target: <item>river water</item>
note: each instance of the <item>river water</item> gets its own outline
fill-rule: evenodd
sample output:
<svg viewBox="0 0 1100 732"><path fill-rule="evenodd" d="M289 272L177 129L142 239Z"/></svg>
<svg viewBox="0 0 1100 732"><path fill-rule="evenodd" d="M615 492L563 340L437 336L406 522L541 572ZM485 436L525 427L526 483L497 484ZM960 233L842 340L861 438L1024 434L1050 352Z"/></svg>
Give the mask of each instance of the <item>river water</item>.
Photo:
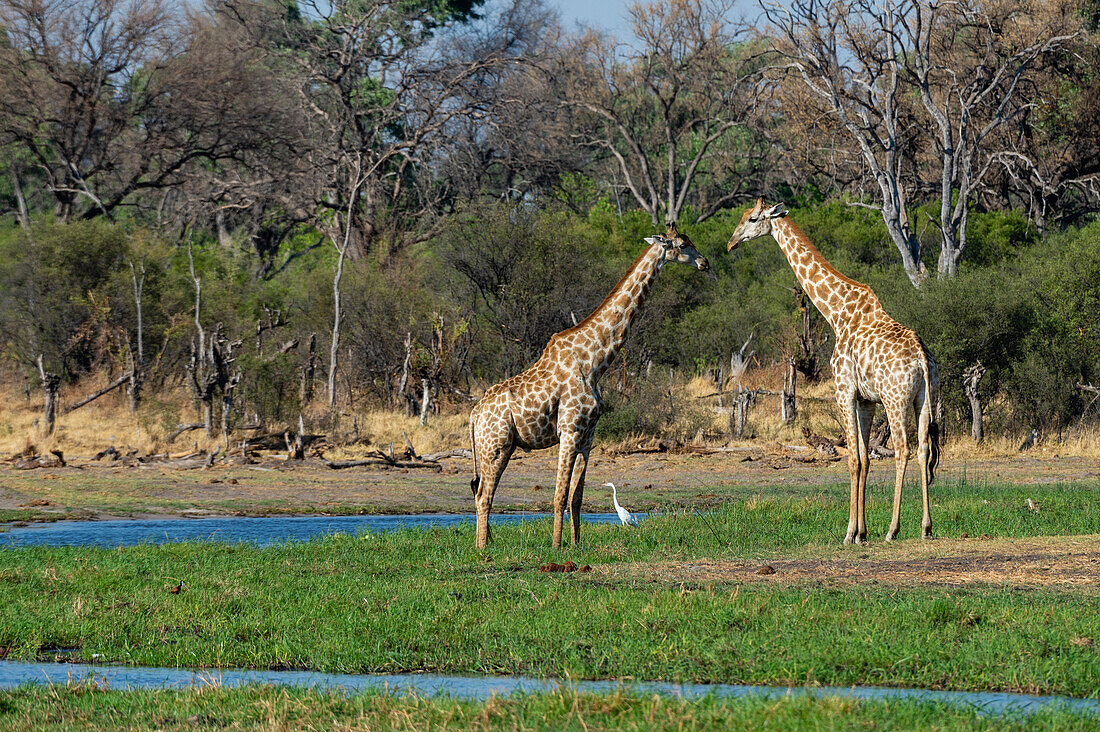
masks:
<svg viewBox="0 0 1100 732"><path fill-rule="evenodd" d="M413 692L425 696L445 695L483 700L495 695L550 692L565 688L584 693L604 694L620 690L639 695L657 694L692 699L712 694L724 698L758 697L776 699L791 696L839 697L860 700L890 700L907 699L954 704L992 715L1027 714L1050 708L1061 708L1077 713L1100 718L1100 700L990 692L935 691L878 687L810 687L798 688L721 684L684 684L664 682L570 681L524 677L477 677L428 674L390 675L362 675L328 674L304 671L222 670L195 671L186 669L0 661L0 688L11 688L28 683L64 684L92 679L114 689L179 689L210 685L237 686L248 684L267 684L347 692L386 691L399 694Z"/></svg>
<svg viewBox="0 0 1100 732"><path fill-rule="evenodd" d="M228 543L252 543L263 546L290 541L305 541L339 532L353 535L407 528L451 527L475 522L474 514L412 514L402 515L231 517L155 519L93 521L61 521L12 528L0 534L0 548L17 546L95 546L112 548L140 544L157 544L186 541L212 541ZM549 519L550 513L491 515L490 524L503 524ZM581 514L585 523L619 523L615 513ZM641 521L647 514L635 514Z"/></svg>
<svg viewBox="0 0 1100 732"><path fill-rule="evenodd" d="M427 696L446 695L482 699L495 695L547 692L564 687L587 693L607 693L615 690L689 698L706 696L779 698L807 694L865 700L913 699L967 706L987 714L1030 713L1054 706L1100 718L1100 700L987 692L962 692L866 687L833 688L829 687L796 688L718 684L682 684L662 682L564 681L523 677L479 677L432 675L342 675L303 671L217 670L198 671L168 668L0 661L0 688L10 688L26 683L61 683L95 678L113 688L186 688L212 684L235 686L246 684L270 684L344 691L387 690L398 693L413 692ZM67 521L13 528L0 535L0 548L32 546L95 546L108 547L188 541L247 542L262 545L307 540L336 533L359 534L406 528L450 527L474 522L473 514L388 515L277 517L227 517L182 519ZM550 513L493 515L492 523L511 523L549 519ZM586 523L616 523L619 517L609 514L582 514Z"/></svg>

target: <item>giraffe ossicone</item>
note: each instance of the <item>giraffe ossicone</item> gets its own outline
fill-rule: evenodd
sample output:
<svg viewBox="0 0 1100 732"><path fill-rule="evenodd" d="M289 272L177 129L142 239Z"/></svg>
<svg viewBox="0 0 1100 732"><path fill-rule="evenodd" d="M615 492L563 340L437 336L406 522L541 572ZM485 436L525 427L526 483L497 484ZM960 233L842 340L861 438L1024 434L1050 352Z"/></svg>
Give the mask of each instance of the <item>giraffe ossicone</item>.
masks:
<svg viewBox="0 0 1100 732"><path fill-rule="evenodd" d="M595 311L578 324L551 337L538 360L526 370L489 388L470 413L470 428L475 474L471 482L477 513L476 547L485 547L489 539L489 514L500 478L515 449L541 449L560 444L554 504L553 547L560 549L564 510L569 501L572 543L578 543L585 475L594 431L602 406L598 381L614 360L639 309L662 267L669 262L684 263L705 271L710 266L687 237L677 232L675 224L668 224L665 234L645 238L649 245Z"/></svg>
<svg viewBox="0 0 1100 732"><path fill-rule="evenodd" d="M871 288L847 277L832 267L807 237L789 219L782 205L766 206L761 198L745 213L727 244L727 252L747 241L769 235L777 241L804 290L834 330L836 343L831 360L837 402L843 414L849 455L850 486L850 515L845 544L866 542L865 508L867 475L869 468L869 435L876 402L884 405L891 432L891 442L895 450L896 474L892 521L885 540L892 541L899 533L902 486L909 457L907 414L911 405L917 416L918 460L921 472L923 508L922 537L931 539L932 531L928 493L939 457L939 427L936 421L940 385L936 363L915 333L894 320L885 312Z"/></svg>

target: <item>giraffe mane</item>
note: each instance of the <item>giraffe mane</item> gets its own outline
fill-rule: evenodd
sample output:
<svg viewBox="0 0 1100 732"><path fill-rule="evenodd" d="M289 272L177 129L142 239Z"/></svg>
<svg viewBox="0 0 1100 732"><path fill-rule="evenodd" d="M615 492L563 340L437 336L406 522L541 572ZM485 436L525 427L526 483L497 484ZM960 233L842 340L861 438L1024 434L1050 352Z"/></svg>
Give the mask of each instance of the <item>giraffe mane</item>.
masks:
<svg viewBox="0 0 1100 732"><path fill-rule="evenodd" d="M582 320L572 327L563 332L569 332L582 327L589 323L598 312L619 294L643 258L648 254L650 247L647 246L639 255L628 269L624 275L603 300Z"/></svg>
<svg viewBox="0 0 1100 732"><path fill-rule="evenodd" d="M784 217L793 234L798 237L806 248L820 263L828 272L847 284L866 290L874 297L874 291L866 284L855 280L842 273L833 266L824 256L809 237L788 217Z"/></svg>

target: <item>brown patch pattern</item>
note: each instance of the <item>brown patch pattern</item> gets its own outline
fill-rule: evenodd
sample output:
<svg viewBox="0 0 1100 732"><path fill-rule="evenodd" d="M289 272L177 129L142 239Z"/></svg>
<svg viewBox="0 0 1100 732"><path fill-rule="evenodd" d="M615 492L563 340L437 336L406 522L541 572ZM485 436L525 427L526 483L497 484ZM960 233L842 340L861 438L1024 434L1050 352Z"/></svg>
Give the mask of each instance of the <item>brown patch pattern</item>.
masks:
<svg viewBox="0 0 1100 732"><path fill-rule="evenodd" d="M489 388L471 412L470 427L475 476L471 482L477 513L476 547L485 547L489 537L488 519L497 485L515 449L532 450L559 444L557 482L554 497L553 547L561 547L562 517L568 499L571 517L571 541L578 542L585 476L595 427L603 404L598 381L611 365L649 289L664 264L671 261L694 265L704 271L709 265L685 236L680 235L671 224L665 235L646 239L650 244L598 308L578 325L553 335L537 362L525 371Z"/></svg>
<svg viewBox="0 0 1100 732"><path fill-rule="evenodd" d="M865 510L867 473L870 465L869 436L876 403L883 404L889 423L896 464L893 516L886 540L896 539L900 528L900 506L903 481L909 457L908 412L911 405L917 416L917 441L923 500L922 537L932 538L928 489L934 475L938 451L935 417L939 400L939 379L936 364L914 332L896 322L884 311L872 289L839 273L788 218L781 205L766 207L760 198L752 209L746 211L727 245L730 250L748 240L769 235L778 242L801 285L835 332L836 344L830 361L835 383L835 397L843 416L849 450L850 496L850 519L844 543L866 542Z"/></svg>

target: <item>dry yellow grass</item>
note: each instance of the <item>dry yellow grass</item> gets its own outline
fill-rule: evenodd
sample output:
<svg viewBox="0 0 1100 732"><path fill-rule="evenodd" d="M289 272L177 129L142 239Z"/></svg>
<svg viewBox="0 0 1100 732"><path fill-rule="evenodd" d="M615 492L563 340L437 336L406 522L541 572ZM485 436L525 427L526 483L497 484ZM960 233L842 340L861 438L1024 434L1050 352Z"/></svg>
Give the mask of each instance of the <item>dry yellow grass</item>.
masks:
<svg viewBox="0 0 1100 732"><path fill-rule="evenodd" d="M165 438L177 422L199 421L187 390L151 395L136 415L130 413L124 393L114 392L68 415L58 417L56 434L47 439L35 425L42 408L40 391L19 388L11 378L0 391L0 454L14 454L32 443L40 452L56 448L73 455L92 454L110 446L146 453L163 451L182 452L197 447L207 449L221 444L221 437L207 438L201 430L189 431L168 445ZM468 424L469 405L452 405L429 417L427 426L422 427L417 418L379 408L343 409L330 434L337 445L332 456L353 456L374 449L386 449L390 442L402 450L405 432L420 454L469 445ZM780 423L778 396L761 395L749 415L747 445L763 441L802 444L802 428L833 438L843 433L831 380L809 385L798 383L798 417L791 426ZM737 387L727 380L722 409L718 409L717 389L711 380L698 377L672 383L673 399L680 409L670 436L689 441L695 437L701 424L705 443L722 444L728 443L731 398L728 393ZM1045 436L1032 451L1038 456L1100 457L1100 430L1091 424L1065 430L1057 436ZM988 434L982 446L973 445L965 428L951 432L943 455L948 458L988 458L1016 455L1023 435ZM777 366L748 370L741 381L745 389L780 390L783 371ZM106 383L101 377L61 389L61 408ZM307 426L329 420L325 407L316 403L306 414ZM271 430L281 430L284 425L271 425Z"/></svg>
<svg viewBox="0 0 1100 732"><path fill-rule="evenodd" d="M168 445L166 437L178 421L193 422L200 421L187 392L159 394L147 401L135 416L130 411L124 394L110 394L67 415L57 417L55 434L47 438L35 424L42 414L41 394L33 392L29 396L8 387L0 391L0 454L17 453L31 443L40 453L55 448L73 455L93 454L110 446L123 450L133 448L141 454L163 451L181 452L195 448L211 449L222 444L221 435L208 439L202 430L188 431ZM404 448L403 432L407 433L417 451L423 453L467 445L468 411L429 415L428 426L422 427L417 418L390 411L371 410L352 412L342 412L334 432L349 444L336 453L350 455L387 447L391 441L400 449ZM61 409L98 387L95 383L86 383L61 390ZM269 425L270 431L281 431L284 425ZM312 416L321 417L326 410L317 408ZM311 414L306 414L308 431Z"/></svg>

